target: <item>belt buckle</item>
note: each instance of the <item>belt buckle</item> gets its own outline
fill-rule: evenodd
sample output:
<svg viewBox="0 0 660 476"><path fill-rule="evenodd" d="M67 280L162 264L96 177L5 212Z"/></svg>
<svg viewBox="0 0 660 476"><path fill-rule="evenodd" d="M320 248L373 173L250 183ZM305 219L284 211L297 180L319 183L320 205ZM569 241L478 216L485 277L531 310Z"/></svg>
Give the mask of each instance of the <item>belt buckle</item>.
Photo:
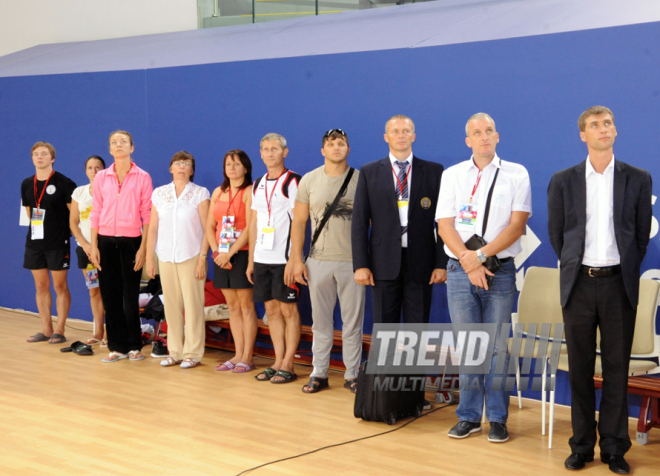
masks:
<svg viewBox="0 0 660 476"><path fill-rule="evenodd" d="M596 270L600 268L592 268L590 267L588 271L588 276L594 278L598 276L592 275L592 270L596 269Z"/></svg>

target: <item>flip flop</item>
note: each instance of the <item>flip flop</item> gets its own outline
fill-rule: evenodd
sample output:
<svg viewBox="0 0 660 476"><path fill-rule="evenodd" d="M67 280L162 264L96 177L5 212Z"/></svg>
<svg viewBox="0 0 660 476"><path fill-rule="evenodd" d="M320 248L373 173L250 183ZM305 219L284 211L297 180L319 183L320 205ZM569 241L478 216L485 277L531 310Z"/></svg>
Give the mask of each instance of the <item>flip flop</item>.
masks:
<svg viewBox="0 0 660 476"><path fill-rule="evenodd" d="M232 372L237 373L245 373L250 371L256 369L256 366L254 364L250 366L244 363L240 362L239 362L232 371Z"/></svg>
<svg viewBox="0 0 660 476"><path fill-rule="evenodd" d="M140 350L133 350L128 353L129 359L132 361L139 361L144 359L144 355L143 354L142 355ZM140 357L137 357L138 354L140 354Z"/></svg>
<svg viewBox="0 0 660 476"><path fill-rule="evenodd" d="M277 374L278 371L277 371L272 368L268 368L256 375L254 378L259 381L269 381L273 376ZM260 378L258 377L262 376L265 378Z"/></svg>
<svg viewBox="0 0 660 476"><path fill-rule="evenodd" d="M73 353L83 356L94 355L94 353L90 345L80 342L79 341L77 346L72 345L73 349Z"/></svg>
<svg viewBox="0 0 660 476"><path fill-rule="evenodd" d="M310 377L309 381L302 389L303 393L309 394L316 393L324 389L329 387L328 378ZM306 390L305 387L311 388L311 390ZM275 383L274 381L270 383Z"/></svg>
<svg viewBox="0 0 660 476"><path fill-rule="evenodd" d="M102 344L103 341L93 337L85 341L85 344L91 346Z"/></svg>
<svg viewBox="0 0 660 476"><path fill-rule="evenodd" d="M38 333L25 340L29 343L48 341L50 338L41 333Z"/></svg>
<svg viewBox="0 0 660 476"><path fill-rule="evenodd" d="M58 344L65 343L66 339L64 335L60 334L55 334L54 332L48 341L49 344ZM55 341L51 341L51 339L55 339Z"/></svg>
<svg viewBox="0 0 660 476"><path fill-rule="evenodd" d="M129 355L112 351L108 356L103 358L102 361L104 363L108 363L117 362L118 360L127 359Z"/></svg>
<svg viewBox="0 0 660 476"><path fill-rule="evenodd" d="M223 371L232 370L237 366L230 361L227 361L223 363L218 365L216 368L216 370Z"/></svg>
<svg viewBox="0 0 660 476"><path fill-rule="evenodd" d="M283 378L283 380L272 380L272 378L271 377L270 383L275 384L282 384L289 383L297 379L299 377L295 373L282 370L280 370L272 377L278 376Z"/></svg>
<svg viewBox="0 0 660 476"><path fill-rule="evenodd" d="M61 348L60 347L60 352L66 353L69 352L73 352L78 345L84 345L83 343L79 341L76 341L70 344L70 346Z"/></svg>

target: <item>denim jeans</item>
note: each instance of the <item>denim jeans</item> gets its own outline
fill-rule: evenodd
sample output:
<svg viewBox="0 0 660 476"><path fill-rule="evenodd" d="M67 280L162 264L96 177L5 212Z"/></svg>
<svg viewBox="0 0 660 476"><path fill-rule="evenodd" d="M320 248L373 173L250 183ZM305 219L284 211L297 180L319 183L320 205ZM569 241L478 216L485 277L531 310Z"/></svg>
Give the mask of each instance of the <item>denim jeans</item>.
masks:
<svg viewBox="0 0 660 476"><path fill-rule="evenodd" d="M450 259L447 266L447 287L448 305L452 324L471 324L476 323L499 324L511 322L511 315L517 292L515 278L515 265L513 259L505 262L494 276L493 284L488 290L472 285L466 273L458 262ZM460 401L456 413L460 421L480 422L483 410L484 398L486 403L486 414L489 422L507 423L510 392L491 390L497 355L502 351L506 353L504 370L508 369L509 361L508 348L498 349L499 330L496 339L491 369L484 382L484 375L461 375ZM478 391L475 383L475 378L478 383Z"/></svg>

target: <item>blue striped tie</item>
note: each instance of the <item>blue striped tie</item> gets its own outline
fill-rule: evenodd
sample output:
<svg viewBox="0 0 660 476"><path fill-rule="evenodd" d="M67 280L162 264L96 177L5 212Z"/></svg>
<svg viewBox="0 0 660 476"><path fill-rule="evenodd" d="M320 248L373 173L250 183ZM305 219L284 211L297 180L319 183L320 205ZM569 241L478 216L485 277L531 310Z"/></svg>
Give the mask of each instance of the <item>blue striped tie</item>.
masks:
<svg viewBox="0 0 660 476"><path fill-rule="evenodd" d="M399 168L398 179L396 189L398 199L407 201L409 197L408 196L407 169L408 165L409 165L407 161L401 162L396 160L395 163ZM406 234L408 226L401 226L401 235Z"/></svg>

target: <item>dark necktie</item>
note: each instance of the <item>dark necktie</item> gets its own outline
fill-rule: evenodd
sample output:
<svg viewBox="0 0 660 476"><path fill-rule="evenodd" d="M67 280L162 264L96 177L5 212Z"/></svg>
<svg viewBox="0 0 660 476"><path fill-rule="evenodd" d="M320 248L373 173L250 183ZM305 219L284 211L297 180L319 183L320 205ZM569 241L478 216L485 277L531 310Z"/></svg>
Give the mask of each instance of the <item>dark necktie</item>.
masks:
<svg viewBox="0 0 660 476"><path fill-rule="evenodd" d="M401 162L397 160L395 163L399 169L398 175L398 179L396 187L396 191L398 199L407 201L409 197L408 196L407 169L409 164L407 161ZM407 231L407 226L401 226L401 235L405 234Z"/></svg>

